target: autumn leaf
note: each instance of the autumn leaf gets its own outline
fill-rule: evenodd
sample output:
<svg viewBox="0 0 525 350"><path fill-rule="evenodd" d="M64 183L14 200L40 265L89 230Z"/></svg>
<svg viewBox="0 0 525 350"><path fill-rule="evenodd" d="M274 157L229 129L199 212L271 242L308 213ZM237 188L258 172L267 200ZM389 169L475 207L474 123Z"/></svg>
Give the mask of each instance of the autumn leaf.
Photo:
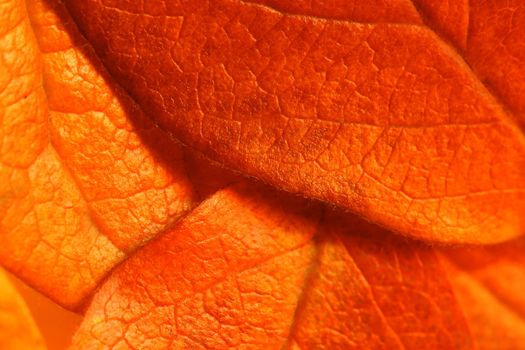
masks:
<svg viewBox="0 0 525 350"><path fill-rule="evenodd" d="M396 348L419 349L518 349L524 339L525 302L522 295L525 267L522 257L523 237L494 246L441 247L435 243L492 243L506 241L523 233L525 144L522 129L525 118L524 89L525 10L521 2L476 1L448 3L426 0L353 1L209 0L178 1L0 0L0 244L0 263L38 291L84 316L71 349L224 349L228 348L341 349ZM37 320L54 318L53 312L34 309ZM13 324L31 324L20 312Z"/></svg>
<svg viewBox="0 0 525 350"><path fill-rule="evenodd" d="M97 293L73 342L73 348L84 349L228 349L283 349L332 349L395 348L464 349L473 347L465 321L436 257L431 250L416 243L403 243L381 230L358 220L338 220L323 214L316 205L290 198L264 188L244 184L218 192L202 204L165 235L149 245L119 267Z"/></svg>
<svg viewBox="0 0 525 350"><path fill-rule="evenodd" d="M44 342L22 298L11 284L4 271L0 270L0 342L3 350L45 350Z"/></svg>
<svg viewBox="0 0 525 350"><path fill-rule="evenodd" d="M19 294L23 299L33 318L35 324L44 340L47 350L63 350L70 346L72 336L78 328L83 318L81 314L65 309L34 289L29 286L12 274L8 274L9 279Z"/></svg>
<svg viewBox="0 0 525 350"><path fill-rule="evenodd" d="M182 166L182 154L178 146L161 132L142 114L141 109L122 92L115 91L98 71L94 53L87 48L72 23L63 23L56 12L40 1L28 2L29 17L22 1L8 1L3 12L1 44L4 54L0 64L5 82L1 91L3 126L1 130L4 148L0 165L2 199L0 206L2 242L0 256L4 265L63 305L76 308L113 266L136 248L165 228L192 207L194 201L191 186Z"/></svg>
<svg viewBox="0 0 525 350"><path fill-rule="evenodd" d="M374 2L342 1L231 0L166 2L98 1L63 1L109 71L159 125L187 145L235 169L286 190L335 203L389 229L415 237L448 242L498 242L523 233L525 140L518 124L524 120L525 71L523 67L525 38L523 2L473 1L466 6L445 4L431 0Z"/></svg>
<svg viewBox="0 0 525 350"><path fill-rule="evenodd" d="M458 299L462 305L473 332L478 340L478 349L510 349L519 348L525 341L525 301L521 292L525 289L525 258L523 254L525 247L525 239L521 238L517 240L493 246L475 248L471 247L450 249L444 251L447 260L450 279L455 288Z"/></svg>

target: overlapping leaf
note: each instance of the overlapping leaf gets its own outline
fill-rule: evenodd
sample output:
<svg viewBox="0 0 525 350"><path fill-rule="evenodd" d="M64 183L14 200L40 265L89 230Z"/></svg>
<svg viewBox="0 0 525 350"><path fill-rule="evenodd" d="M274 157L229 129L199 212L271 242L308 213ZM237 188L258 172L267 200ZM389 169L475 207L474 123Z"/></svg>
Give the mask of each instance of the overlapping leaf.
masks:
<svg viewBox="0 0 525 350"><path fill-rule="evenodd" d="M448 3L426 0L351 1L211 0L180 1L6 0L0 2L0 211L0 263L64 306L78 309L115 266L131 255L100 287L73 342L73 349L255 348L326 349L370 348L445 349L516 349L523 340L525 307L520 293L525 269L519 241L487 248L443 249L438 257L433 248L399 238L356 217L249 182L219 190L249 174L275 186L346 208L388 229L427 240L453 242L498 242L523 233L525 140L519 126L523 121L525 15L521 2L476 1ZM235 168L240 174L231 174L220 166ZM171 136L190 146L183 149Z"/></svg>
<svg viewBox="0 0 525 350"><path fill-rule="evenodd" d="M525 239L521 238L514 241L493 246L444 250L449 263L447 270L459 300L462 305L478 344L478 349L519 349L525 341L525 300L521 291L525 290L525 259L523 252L525 245Z"/></svg>
<svg viewBox="0 0 525 350"><path fill-rule="evenodd" d="M0 62L2 80L0 89L2 125L0 130L2 139L0 232L2 239L0 258L3 264L36 287L64 305L75 307L88 295L106 273L128 253L168 226L179 216L191 208L194 200L191 186L182 165L182 154L178 146L155 127L143 114L140 108L115 86L83 39L57 3L55 7L41 1L28 1L28 16L24 2L12 0L4 4L0 13L2 54Z"/></svg>
<svg viewBox="0 0 525 350"><path fill-rule="evenodd" d="M55 302L33 288L29 286L15 276L9 274L8 276L13 285L23 299L45 343L47 350L63 350L69 347L73 336L82 321L83 317L81 314L65 309Z"/></svg>
<svg viewBox="0 0 525 350"><path fill-rule="evenodd" d="M336 216L324 215L319 206L287 197L266 188L243 184L218 192L191 213L169 232L142 250L118 268L97 294L73 343L74 349L303 349L420 349L425 347L437 349L472 349L472 341L463 316L435 255L430 249L416 243L403 243L381 230L358 220L342 220Z"/></svg>
<svg viewBox="0 0 525 350"><path fill-rule="evenodd" d="M395 231L421 238L451 242L498 242L523 233L525 141L516 119L522 119L525 78L522 61L525 32L523 4L489 1L473 1L471 5L440 5L440 1L389 1L380 3L347 2L263 0L251 1L230 0L166 2L88 1L66 0L67 7L111 73L160 125L186 144L227 165L279 187L339 205ZM495 22L490 19L494 10L497 14Z"/></svg>
<svg viewBox="0 0 525 350"><path fill-rule="evenodd" d="M0 270L0 342L3 350L45 350L44 342L23 300L9 280L3 270Z"/></svg>

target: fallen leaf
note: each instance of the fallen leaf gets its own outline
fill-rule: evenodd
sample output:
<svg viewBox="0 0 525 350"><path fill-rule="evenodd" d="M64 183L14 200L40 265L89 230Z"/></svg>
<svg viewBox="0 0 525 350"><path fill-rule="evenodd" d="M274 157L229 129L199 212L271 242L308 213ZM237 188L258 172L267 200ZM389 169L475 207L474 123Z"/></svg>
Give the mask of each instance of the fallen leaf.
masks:
<svg viewBox="0 0 525 350"><path fill-rule="evenodd" d="M403 349L472 349L470 333L438 260L430 248L414 242L403 242L380 229L356 219L339 219L335 216L324 216L318 205L286 196L266 188L244 183L218 192L199 206L167 233L140 251L118 268L104 284L96 295L73 342L73 349L283 349L362 349L366 348Z"/></svg>
<svg viewBox="0 0 525 350"><path fill-rule="evenodd" d="M337 204L393 231L424 239L451 242L485 243L502 241L520 235L524 229L525 138L518 124L523 112L525 20L522 2L473 1L466 5L450 5L432 0L371 2L257 0L253 1L228 0L168 2L162 1L135 2L129 1L65 0L67 8L112 75L159 125L185 144L234 169L289 191Z"/></svg>
<svg viewBox="0 0 525 350"><path fill-rule="evenodd" d="M44 342L22 298L11 284L3 270L0 270L0 342L3 350L42 350L46 349Z"/></svg>

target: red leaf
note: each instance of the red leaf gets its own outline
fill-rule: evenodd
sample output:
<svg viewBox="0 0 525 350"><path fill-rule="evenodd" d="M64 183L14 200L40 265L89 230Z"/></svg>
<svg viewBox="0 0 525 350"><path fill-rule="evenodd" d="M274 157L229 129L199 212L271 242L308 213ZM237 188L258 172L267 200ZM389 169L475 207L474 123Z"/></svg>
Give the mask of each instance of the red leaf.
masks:
<svg viewBox="0 0 525 350"><path fill-rule="evenodd" d="M438 1L420 1L423 18L418 17L416 9L409 1L388 1L377 11L376 3L350 2L344 11L340 2L260 0L255 4L249 1L226 0L179 2L149 1L147 5L135 2L112 1L108 2L67 0L66 5L110 72L160 125L184 143L229 166L281 188L342 206L394 231L421 238L450 242L497 242L523 233L525 140L515 121L521 118L525 78L522 61L525 30L522 8L474 0L469 9L469 22L465 25L466 6L451 5L450 12ZM492 10L500 9L495 22L491 21Z"/></svg>
<svg viewBox="0 0 525 350"><path fill-rule="evenodd" d="M74 348L105 349L137 348L144 349L217 349L234 348L279 349L285 346L304 349L395 348L420 349L424 346L431 348L456 349L472 347L469 331L441 268L432 250L415 243L403 243L379 229L355 219L341 220L332 215L321 218L318 206L287 197L267 189L244 184L218 192L181 221L175 228L143 249L117 269L96 295L73 342Z"/></svg>
<svg viewBox="0 0 525 350"><path fill-rule="evenodd" d="M89 309L73 344L73 349L252 348L326 349L371 348L455 348L516 349L523 342L525 303L520 292L525 281L522 239L490 247L438 248L440 259L432 247L394 236L388 230L434 242L467 243L499 242L523 234L525 143L523 135L525 78L525 12L520 2L476 1L451 3L429 0L344 1L218 0L171 1L9 0L0 6L0 263L40 291L72 310ZM31 324L17 307L13 321L0 327L0 337L14 325ZM245 176L262 179L277 190L246 180ZM327 202L292 197L278 189Z"/></svg>
<svg viewBox="0 0 525 350"><path fill-rule="evenodd" d="M525 302L522 291L525 290L525 257L523 253L525 246L525 239L521 238L514 241L497 245L484 247L468 247L460 249L448 249L444 251L448 264L448 274L467 318L480 350L487 349L519 349L525 340Z"/></svg>

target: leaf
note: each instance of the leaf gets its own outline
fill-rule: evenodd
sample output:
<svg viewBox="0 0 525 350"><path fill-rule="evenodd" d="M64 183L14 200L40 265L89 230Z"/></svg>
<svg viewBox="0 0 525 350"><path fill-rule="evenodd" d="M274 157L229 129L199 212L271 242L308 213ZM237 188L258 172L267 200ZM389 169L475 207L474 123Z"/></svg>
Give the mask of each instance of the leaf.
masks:
<svg viewBox="0 0 525 350"><path fill-rule="evenodd" d="M12 285L3 270L0 270L0 342L3 350L43 350L46 348L42 338L23 300Z"/></svg>
<svg viewBox="0 0 525 350"><path fill-rule="evenodd" d="M523 49L525 34L522 2L473 1L468 5L428 0L373 2L255 0L251 1L227 0L170 2L94 1L65 0L68 9L112 75L161 127L189 146L234 169L263 180L282 189L337 204L393 231L414 237L447 242L499 242L523 233L525 140L518 125L523 119L525 79Z"/></svg>
<svg viewBox="0 0 525 350"><path fill-rule="evenodd" d="M280 349L284 347L298 349L400 348L419 349L426 345L430 348L465 349L472 347L469 331L438 261L432 250L416 243L403 243L383 231L357 219L339 219L333 214L323 218L318 205L286 196L263 187L244 183L218 192L199 206L167 233L140 251L117 269L97 293L73 342L74 349L220 349L231 348Z"/></svg>
<svg viewBox="0 0 525 350"><path fill-rule="evenodd" d="M470 247L459 249L448 249L444 251L448 263L448 273L450 279L477 341L479 350L490 349L516 349L521 347L525 340L525 302L522 291L525 290L525 258L523 254L525 247L525 239L521 238L514 241L493 246L481 247Z"/></svg>
<svg viewBox="0 0 525 350"><path fill-rule="evenodd" d="M8 275L9 279L25 303L42 337L45 341L47 350L65 350L71 343L71 339L78 328L82 320L82 315L66 310L29 286L25 284L19 279L12 275Z"/></svg>
<svg viewBox="0 0 525 350"><path fill-rule="evenodd" d="M0 169L0 261L9 269L58 302L70 308L78 308L107 273L128 254L170 225L189 210L195 202L192 186L185 173L182 153L179 147L144 116L140 108L123 91L118 89L60 5L52 7L41 1L27 1L27 12L24 2L11 0L4 4L0 13L0 98L0 112L3 122L0 132L2 143Z"/></svg>
<svg viewBox="0 0 525 350"><path fill-rule="evenodd" d="M0 263L62 305L87 314L71 348L75 349L243 348L325 349L370 348L518 348L523 340L522 267L518 240L491 248L437 249L392 235L390 231L435 242L485 243L507 240L523 232L523 174L524 156L522 86L523 13L521 4L474 1L450 3L423 0L349 1L212 0L175 2L6 0L0 6ZM244 175L258 178L276 187L329 203L310 202L244 179ZM349 210L373 223L368 223L340 209Z"/></svg>

